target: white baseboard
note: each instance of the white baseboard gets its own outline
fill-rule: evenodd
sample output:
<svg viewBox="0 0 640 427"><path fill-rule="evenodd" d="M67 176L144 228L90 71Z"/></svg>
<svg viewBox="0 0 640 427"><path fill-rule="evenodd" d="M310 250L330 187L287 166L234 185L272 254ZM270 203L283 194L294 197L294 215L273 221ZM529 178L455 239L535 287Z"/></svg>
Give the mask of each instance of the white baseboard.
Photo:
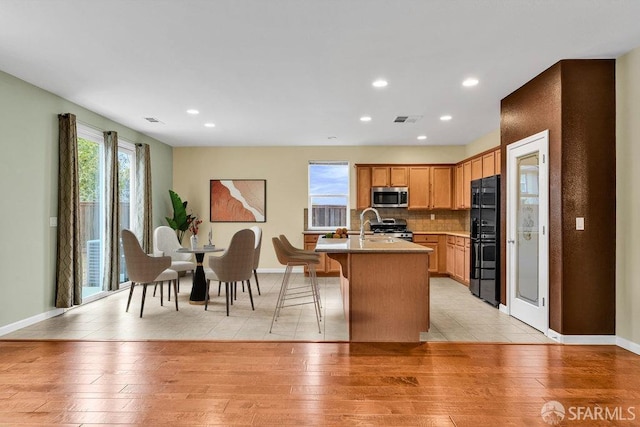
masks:
<svg viewBox="0 0 640 427"><path fill-rule="evenodd" d="M502 304L499 304L499 308L498 306L499 311L503 313L508 315L510 314L509 310L507 306Z"/></svg>
<svg viewBox="0 0 640 427"><path fill-rule="evenodd" d="M634 353L640 355L640 344L636 343L620 337L616 337L616 345L619 345L618 346Z"/></svg>
<svg viewBox="0 0 640 427"><path fill-rule="evenodd" d="M547 336L552 339L560 343L565 344L594 345L617 345L617 337L614 335L563 335L551 329L548 329Z"/></svg>
<svg viewBox="0 0 640 427"><path fill-rule="evenodd" d="M44 320L63 314L67 310L62 308L57 308L19 321L0 327L0 336L5 335L18 330L32 325Z"/></svg>

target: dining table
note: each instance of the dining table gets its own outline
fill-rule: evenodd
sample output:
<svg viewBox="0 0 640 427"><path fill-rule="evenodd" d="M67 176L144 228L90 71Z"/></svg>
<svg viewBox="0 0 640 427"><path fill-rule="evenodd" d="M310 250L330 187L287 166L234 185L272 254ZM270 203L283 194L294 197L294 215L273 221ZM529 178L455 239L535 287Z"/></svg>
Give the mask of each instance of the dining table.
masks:
<svg viewBox="0 0 640 427"><path fill-rule="evenodd" d="M214 245L204 245L206 246L191 248L181 248L176 251L179 253L191 253L195 255L196 261L196 268L193 275L193 283L189 301L190 304L199 305L204 305L207 298L206 291L206 279L203 264L204 257L206 253L222 252L226 249L217 247Z"/></svg>

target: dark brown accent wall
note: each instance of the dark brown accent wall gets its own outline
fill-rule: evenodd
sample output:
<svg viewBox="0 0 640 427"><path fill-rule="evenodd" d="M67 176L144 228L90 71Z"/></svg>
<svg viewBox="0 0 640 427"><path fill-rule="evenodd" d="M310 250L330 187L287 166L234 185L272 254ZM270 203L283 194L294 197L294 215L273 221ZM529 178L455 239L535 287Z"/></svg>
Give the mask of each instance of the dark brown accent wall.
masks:
<svg viewBox="0 0 640 427"><path fill-rule="evenodd" d="M506 195L506 183L507 145L542 131L549 129L549 294L550 328L564 335L604 335L615 334L615 60L564 60L557 63L502 100L501 104L502 194ZM506 268L501 268L502 303L506 305ZM575 231L576 217L585 217L585 231ZM505 267L505 239L501 240L501 265ZM506 219L506 196L501 201L501 217ZM506 221L501 222L501 235L506 236Z"/></svg>

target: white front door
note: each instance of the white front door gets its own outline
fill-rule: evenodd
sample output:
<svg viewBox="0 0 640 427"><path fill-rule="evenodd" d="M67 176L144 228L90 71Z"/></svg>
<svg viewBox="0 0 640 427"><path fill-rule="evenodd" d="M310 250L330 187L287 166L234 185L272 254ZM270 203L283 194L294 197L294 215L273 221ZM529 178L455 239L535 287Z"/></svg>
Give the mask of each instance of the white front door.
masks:
<svg viewBox="0 0 640 427"><path fill-rule="evenodd" d="M549 322L548 299L548 211L548 130L508 145L507 150L507 284L509 310L510 314L546 334Z"/></svg>

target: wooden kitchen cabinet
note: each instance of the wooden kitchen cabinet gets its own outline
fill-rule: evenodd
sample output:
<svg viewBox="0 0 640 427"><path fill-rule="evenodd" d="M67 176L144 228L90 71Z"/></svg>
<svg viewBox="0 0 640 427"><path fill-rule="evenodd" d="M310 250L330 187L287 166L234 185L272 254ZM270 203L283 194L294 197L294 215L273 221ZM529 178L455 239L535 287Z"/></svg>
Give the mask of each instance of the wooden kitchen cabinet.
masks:
<svg viewBox="0 0 640 427"><path fill-rule="evenodd" d="M446 262L447 266L447 274L455 280L467 286L469 285L470 271L470 238L455 236L447 236L447 258Z"/></svg>
<svg viewBox="0 0 640 427"><path fill-rule="evenodd" d="M446 240L444 235L434 234L413 234L413 242L432 249L434 250L429 255L429 273L435 275L446 275Z"/></svg>
<svg viewBox="0 0 640 427"><path fill-rule="evenodd" d="M452 166L418 166L409 168L409 209L451 209L453 197L453 170Z"/></svg>
<svg viewBox="0 0 640 427"><path fill-rule="evenodd" d="M408 172L408 168L404 166L375 166L371 168L371 187L404 187L408 186L409 179Z"/></svg>
<svg viewBox="0 0 640 427"><path fill-rule="evenodd" d="M340 264L336 261L330 258L324 253L320 253L320 262L318 266L316 266L316 271L318 275L331 276L338 276L340 272ZM314 250L318 239L321 235L313 234L304 234L304 250ZM307 268L305 266L305 274L308 274Z"/></svg>
<svg viewBox="0 0 640 427"><path fill-rule="evenodd" d="M409 196L408 209L430 209L430 189L431 185L430 178L431 176L430 171L430 167L425 166L423 167L409 167Z"/></svg>
<svg viewBox="0 0 640 427"><path fill-rule="evenodd" d="M463 199L464 195L463 194L463 179L464 175L463 164L459 164L455 167L454 188L455 188L454 195L455 199L454 206L455 209L464 209Z"/></svg>
<svg viewBox="0 0 640 427"><path fill-rule="evenodd" d="M463 162L463 208L470 209L471 203L471 178L472 174L471 165L471 161Z"/></svg>
<svg viewBox="0 0 640 427"><path fill-rule="evenodd" d="M371 206L371 184L372 180L370 167L363 167L359 166L356 168L357 180L357 198L356 209L364 209Z"/></svg>
<svg viewBox="0 0 640 427"><path fill-rule="evenodd" d="M463 283L464 283L468 286L469 286L470 280L470 251L471 253L470 246L470 238L465 238L464 241L465 241L464 250L464 270Z"/></svg>
<svg viewBox="0 0 640 427"><path fill-rule="evenodd" d="M408 169L407 167L389 167L390 183L390 187L404 187L408 186L409 182Z"/></svg>
<svg viewBox="0 0 640 427"><path fill-rule="evenodd" d="M489 152L491 153L484 154L482 158L482 177L486 177L490 176L495 175L495 152Z"/></svg>
<svg viewBox="0 0 640 427"><path fill-rule="evenodd" d="M454 276L455 268L455 237L451 236L446 237L447 242L446 247L446 271L449 276Z"/></svg>
<svg viewBox="0 0 640 427"><path fill-rule="evenodd" d="M494 153L494 158L495 164L494 168L495 174L501 174L501 149L497 149Z"/></svg>
<svg viewBox="0 0 640 427"><path fill-rule="evenodd" d="M482 157L478 157L471 160L471 180L481 179L483 177L482 162Z"/></svg>
<svg viewBox="0 0 640 427"><path fill-rule="evenodd" d="M451 166L431 166L431 209L452 209L453 172Z"/></svg>
<svg viewBox="0 0 640 427"><path fill-rule="evenodd" d="M454 262L454 278L461 282L464 282L464 238L456 237L455 255Z"/></svg>

